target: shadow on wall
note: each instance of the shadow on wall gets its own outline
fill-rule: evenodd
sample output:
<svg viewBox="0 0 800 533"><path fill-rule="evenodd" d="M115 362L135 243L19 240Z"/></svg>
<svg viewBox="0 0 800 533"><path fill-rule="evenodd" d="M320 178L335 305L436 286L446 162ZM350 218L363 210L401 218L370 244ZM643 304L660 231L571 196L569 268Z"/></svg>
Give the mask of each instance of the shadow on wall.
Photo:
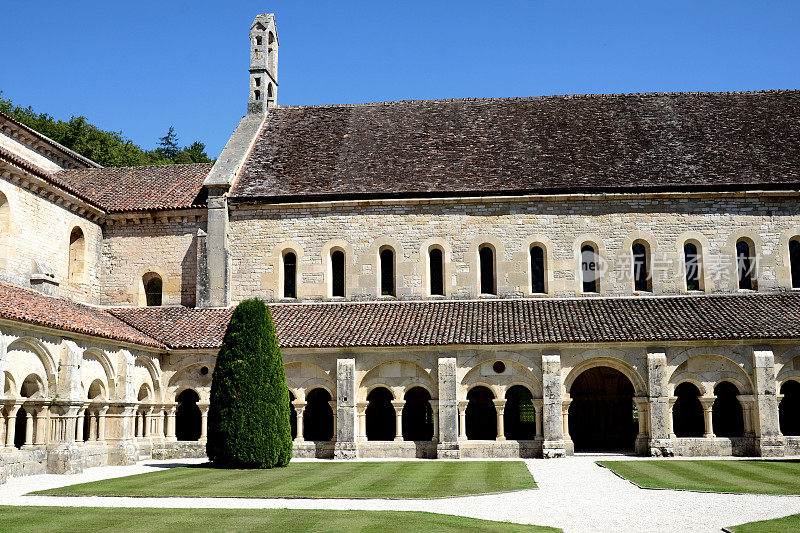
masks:
<svg viewBox="0 0 800 533"><path fill-rule="evenodd" d="M197 236L195 235L181 263L181 305L188 307L194 307L196 304L196 290L197 268Z"/></svg>

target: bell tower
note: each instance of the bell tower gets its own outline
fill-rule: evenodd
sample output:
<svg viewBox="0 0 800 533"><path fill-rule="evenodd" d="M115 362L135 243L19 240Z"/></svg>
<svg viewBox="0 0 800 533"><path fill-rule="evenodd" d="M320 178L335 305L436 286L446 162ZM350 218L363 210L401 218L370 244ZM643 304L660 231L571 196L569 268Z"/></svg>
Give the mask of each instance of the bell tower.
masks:
<svg viewBox="0 0 800 533"><path fill-rule="evenodd" d="M250 63L249 97L247 110L247 114L265 114L268 108L274 106L277 101L277 88L278 40L274 14L260 14L254 20L250 29L251 54Z"/></svg>

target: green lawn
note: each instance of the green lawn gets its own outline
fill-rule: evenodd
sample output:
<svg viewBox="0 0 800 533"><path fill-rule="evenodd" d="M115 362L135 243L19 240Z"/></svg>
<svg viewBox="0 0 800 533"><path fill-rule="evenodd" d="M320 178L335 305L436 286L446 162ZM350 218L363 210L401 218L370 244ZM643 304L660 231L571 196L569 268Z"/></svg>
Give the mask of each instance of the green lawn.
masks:
<svg viewBox="0 0 800 533"><path fill-rule="evenodd" d="M800 530L800 514L796 514L781 518L771 520L752 522L736 526L727 527L726 529L735 533L795 533Z"/></svg>
<svg viewBox="0 0 800 533"><path fill-rule="evenodd" d="M413 498L441 497L498 492L537 488L523 461L393 461L389 462L293 462L287 467L268 470L233 470L219 469L204 465L166 469L162 471L69 486L40 492L39 494L63 495L212 497L295 498Z"/></svg>
<svg viewBox="0 0 800 533"><path fill-rule="evenodd" d="M71 532L82 533L86 531L119 533L148 531L148 533L185 531L223 532L304 531L327 532L354 531L389 532L429 531L446 532L474 531L535 533L560 531L552 528L481 520L422 512L360 511L307 510L197 509L110 508L76 507L22 507L0 506L0 532L47 531L51 533Z"/></svg>
<svg viewBox="0 0 800 533"><path fill-rule="evenodd" d="M778 460L772 461L746 460L646 460L644 461L602 461L597 463L642 487L653 488L682 489L715 492L800 495L800 460Z"/></svg>

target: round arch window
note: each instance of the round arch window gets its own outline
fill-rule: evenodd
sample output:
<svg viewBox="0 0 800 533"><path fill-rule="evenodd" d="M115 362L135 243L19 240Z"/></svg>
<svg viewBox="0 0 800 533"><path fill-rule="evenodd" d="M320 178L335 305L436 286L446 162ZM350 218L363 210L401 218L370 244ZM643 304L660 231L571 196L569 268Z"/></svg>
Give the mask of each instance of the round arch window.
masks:
<svg viewBox="0 0 800 533"><path fill-rule="evenodd" d="M496 361L493 365L493 369L496 373L500 374L504 372L506 368L505 364L501 361Z"/></svg>

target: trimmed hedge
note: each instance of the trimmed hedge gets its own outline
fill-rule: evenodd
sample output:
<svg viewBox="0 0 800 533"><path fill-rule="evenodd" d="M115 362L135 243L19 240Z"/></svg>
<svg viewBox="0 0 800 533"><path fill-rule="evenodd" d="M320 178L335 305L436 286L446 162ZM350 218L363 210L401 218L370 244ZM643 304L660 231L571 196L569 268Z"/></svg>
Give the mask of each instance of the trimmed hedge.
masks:
<svg viewBox="0 0 800 533"><path fill-rule="evenodd" d="M228 468L269 468L287 465L292 457L289 398L282 358L271 316L267 307L261 300L251 299L242 302L236 307L226 331L213 374L208 417L207 448L208 457L215 465Z"/></svg>

